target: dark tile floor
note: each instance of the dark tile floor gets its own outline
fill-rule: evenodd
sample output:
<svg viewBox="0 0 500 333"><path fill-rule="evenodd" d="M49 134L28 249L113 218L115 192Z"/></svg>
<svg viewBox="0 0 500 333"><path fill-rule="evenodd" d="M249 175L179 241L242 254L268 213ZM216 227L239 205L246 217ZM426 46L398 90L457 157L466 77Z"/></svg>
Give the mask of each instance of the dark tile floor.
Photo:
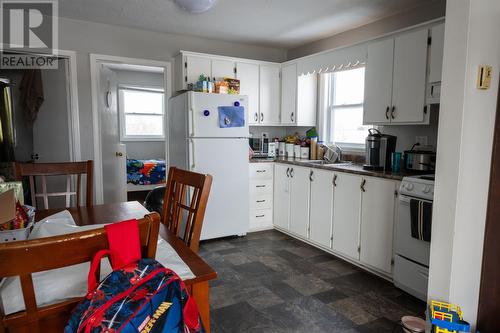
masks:
<svg viewBox="0 0 500 333"><path fill-rule="evenodd" d="M203 242L200 249L200 255L218 271L218 279L211 282L211 332L343 332L347 333L374 332L392 332L402 315L416 315L424 317L425 304L396 288L387 281L365 272L346 262L277 231L271 230L250 234L241 238L228 238ZM393 332L401 332L398 328Z"/></svg>

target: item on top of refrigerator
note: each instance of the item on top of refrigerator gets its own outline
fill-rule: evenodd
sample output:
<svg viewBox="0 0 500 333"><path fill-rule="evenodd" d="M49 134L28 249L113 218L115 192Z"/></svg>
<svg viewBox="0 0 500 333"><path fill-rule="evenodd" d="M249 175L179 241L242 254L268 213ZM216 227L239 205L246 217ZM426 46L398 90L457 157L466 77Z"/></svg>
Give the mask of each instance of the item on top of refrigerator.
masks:
<svg viewBox="0 0 500 333"><path fill-rule="evenodd" d="M229 92L229 85L227 81L216 81L215 84L215 93L224 94L228 94Z"/></svg>
<svg viewBox="0 0 500 333"><path fill-rule="evenodd" d="M240 92L240 80L231 78L224 77L224 79L223 80L227 82L229 87L228 93L231 94L239 94Z"/></svg>

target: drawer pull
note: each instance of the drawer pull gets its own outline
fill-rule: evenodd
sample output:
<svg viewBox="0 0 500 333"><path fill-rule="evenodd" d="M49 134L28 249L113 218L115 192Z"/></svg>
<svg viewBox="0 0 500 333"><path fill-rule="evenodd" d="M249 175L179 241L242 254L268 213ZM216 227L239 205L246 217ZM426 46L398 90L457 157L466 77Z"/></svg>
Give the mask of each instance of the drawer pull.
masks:
<svg viewBox="0 0 500 333"><path fill-rule="evenodd" d="M258 200L255 202L260 203L262 203L266 201L267 200Z"/></svg>
<svg viewBox="0 0 500 333"><path fill-rule="evenodd" d="M259 218L265 217L264 213L263 215L257 215L254 217Z"/></svg>
<svg viewBox="0 0 500 333"><path fill-rule="evenodd" d="M266 185L256 185L256 188L262 188L266 187Z"/></svg>
<svg viewBox="0 0 500 333"><path fill-rule="evenodd" d="M257 173L264 173L267 171L265 170L256 170Z"/></svg>

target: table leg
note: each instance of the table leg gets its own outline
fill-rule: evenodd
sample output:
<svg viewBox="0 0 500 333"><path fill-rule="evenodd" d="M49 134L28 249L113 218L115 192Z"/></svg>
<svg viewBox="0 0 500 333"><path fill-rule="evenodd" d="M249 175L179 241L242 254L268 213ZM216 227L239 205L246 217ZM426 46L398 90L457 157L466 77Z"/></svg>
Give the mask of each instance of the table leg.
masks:
<svg viewBox="0 0 500 333"><path fill-rule="evenodd" d="M209 292L209 285L208 281L204 281L191 285L191 295L195 300L197 304L200 315L207 333L210 333L210 315Z"/></svg>

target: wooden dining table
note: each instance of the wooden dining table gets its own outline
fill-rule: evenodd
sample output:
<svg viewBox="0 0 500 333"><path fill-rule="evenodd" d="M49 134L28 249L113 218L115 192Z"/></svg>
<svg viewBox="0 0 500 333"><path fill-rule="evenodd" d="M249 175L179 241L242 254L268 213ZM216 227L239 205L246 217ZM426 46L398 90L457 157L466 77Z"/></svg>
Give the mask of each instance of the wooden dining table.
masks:
<svg viewBox="0 0 500 333"><path fill-rule="evenodd" d="M192 296L196 301L206 331L210 333L209 281L217 278L217 272L209 265L196 253L191 250L184 242L162 225L160 227L160 236L168 242L194 274L193 278L184 280L186 287ZM89 206L41 210L36 211L35 217L36 221L43 220L49 216L64 210L68 210L77 225L107 224L132 219L140 219L150 212L137 201L119 203Z"/></svg>

